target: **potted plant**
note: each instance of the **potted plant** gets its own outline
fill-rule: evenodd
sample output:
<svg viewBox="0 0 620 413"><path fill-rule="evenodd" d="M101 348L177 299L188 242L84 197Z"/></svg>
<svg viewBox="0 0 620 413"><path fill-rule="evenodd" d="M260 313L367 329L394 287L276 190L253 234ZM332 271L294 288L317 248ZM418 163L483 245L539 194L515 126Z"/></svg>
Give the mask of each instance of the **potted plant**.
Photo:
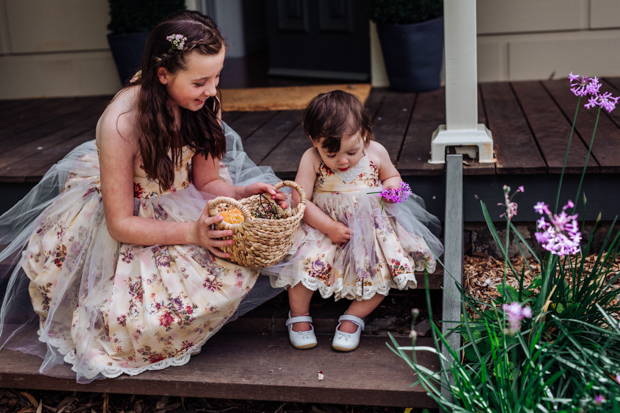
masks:
<svg viewBox="0 0 620 413"><path fill-rule="evenodd" d="M443 19L443 0L369 0L369 7L370 19L376 23L380 42L391 89L403 92L415 92L433 90L440 88L440 77L444 42Z"/></svg>
<svg viewBox="0 0 620 413"><path fill-rule="evenodd" d="M123 84L134 75L139 68L141 59L148 36L153 27L171 13L180 9L185 9L185 0L109 0L111 20L107 27L112 32L106 36L118 71L120 79Z"/></svg>

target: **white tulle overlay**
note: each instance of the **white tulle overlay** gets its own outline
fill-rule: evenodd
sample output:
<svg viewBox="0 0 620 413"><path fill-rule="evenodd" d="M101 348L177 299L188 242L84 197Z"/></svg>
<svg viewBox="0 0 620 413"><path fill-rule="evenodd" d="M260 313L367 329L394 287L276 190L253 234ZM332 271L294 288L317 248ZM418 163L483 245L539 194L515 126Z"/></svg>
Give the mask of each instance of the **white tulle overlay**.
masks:
<svg viewBox="0 0 620 413"><path fill-rule="evenodd" d="M20 202L0 218L0 243L7 245L0 255L3 272L9 278L0 313L0 346L44 357L40 372L49 375L60 375L57 365L69 362L79 383L86 383L98 378L140 373L144 371L185 364L200 347L227 322L279 293L266 282L257 282L259 272L217 258L201 247L190 245L163 245L147 246L123 244L112 239L107 229L100 190L99 162L95 144L93 140L78 147L48 171L40 183ZM134 175L134 216L176 222L196 221L212 196L200 192L190 183L192 151L185 150L182 164L176 170L173 186L162 193L157 183L148 179L142 169L136 168ZM227 153L220 167L220 178L240 186L261 181L273 184L279 181L271 169L254 165L244 152L238 135L224 123L223 127L227 140Z"/></svg>
<svg viewBox="0 0 620 413"><path fill-rule="evenodd" d="M443 246L431 230L439 231L439 220L425 210L423 201L414 195L400 204L382 203L378 192L382 191L378 169L367 154L357 165L344 173L332 170L322 163L315 183L312 202L334 220L342 222L350 228L353 237L346 243L341 245L332 243L329 237L304 223L296 235L293 247L284 261L263 271L271 276L272 287L294 286L300 282L311 290L319 290L324 299L333 295L337 299L368 300L376 294L388 295L390 288L406 289L418 287L414 271L427 269L431 273L435 271L437 257L443 253Z"/></svg>

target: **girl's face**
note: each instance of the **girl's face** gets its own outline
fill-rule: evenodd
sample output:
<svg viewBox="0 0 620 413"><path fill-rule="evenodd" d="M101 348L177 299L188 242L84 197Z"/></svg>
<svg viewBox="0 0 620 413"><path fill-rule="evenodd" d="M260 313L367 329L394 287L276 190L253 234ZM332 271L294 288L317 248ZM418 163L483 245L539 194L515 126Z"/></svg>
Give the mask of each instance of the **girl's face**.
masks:
<svg viewBox="0 0 620 413"><path fill-rule="evenodd" d="M318 141L312 140L313 144L317 149L324 164L331 169L343 172L351 168L356 166L364 155L364 142L359 131L356 134L351 136L342 138L341 141L340 150L336 153L327 152L321 145L322 138Z"/></svg>
<svg viewBox="0 0 620 413"><path fill-rule="evenodd" d="M176 74L171 74L164 68L160 68L158 72L158 77L161 83L165 85L168 93L170 103L173 108L182 107L189 110L194 111L201 109L208 98L216 95L216 88L218 84L225 56L225 49L223 46L221 50L217 55L204 56L198 53L191 53L185 57L186 70L179 70Z"/></svg>

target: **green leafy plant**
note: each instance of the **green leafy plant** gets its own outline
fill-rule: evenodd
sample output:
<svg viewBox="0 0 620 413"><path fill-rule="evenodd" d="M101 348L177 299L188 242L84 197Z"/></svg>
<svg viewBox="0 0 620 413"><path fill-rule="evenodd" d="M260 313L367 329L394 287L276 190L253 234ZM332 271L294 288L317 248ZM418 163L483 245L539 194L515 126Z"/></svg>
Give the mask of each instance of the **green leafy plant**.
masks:
<svg viewBox="0 0 620 413"><path fill-rule="evenodd" d="M107 27L113 34L121 34L143 32L149 32L162 20L171 13L181 9L185 9L185 0L109 0L111 20Z"/></svg>
<svg viewBox="0 0 620 413"><path fill-rule="evenodd" d="M378 24L408 24L419 23L439 17L443 15L443 0L369 0L369 11L370 19Z"/></svg>
<svg viewBox="0 0 620 413"><path fill-rule="evenodd" d="M462 319L451 331L463 335L463 347L452 349L435 323L431 322L435 348L417 347L412 325L412 347L402 347L393 339L391 349L408 363L418 375L419 381L441 407L456 412L620 412L620 292L615 285L620 275L610 271L620 251L620 231L615 232L616 219L612 223L593 265L585 266L585 259L591 251L592 238L583 245L574 202L569 201L558 214L562 175L553 212L541 201L534 208L543 216L537 223L536 239L540 245L539 254L527 243L510 220L517 214L516 194L525 190L522 186L511 196L509 187L504 186L504 200L506 223L506 238L501 240L485 204L480 203L486 223L504 259L504 278L497 288L501 297L487 301L476 300L457 283L462 303ZM586 108L598 107L597 123L602 109L612 112L618 100L609 93L599 93L600 84L597 78L578 77L570 73L571 89L579 99L573 123L573 131L582 96L591 96ZM511 235L516 237L522 255L530 254L540 270L535 271L526 259L518 270L508 258L508 247ZM416 363L415 351L429 351L438 355L442 366L439 372L433 372ZM526 269L536 276L530 286L523 283ZM507 275L510 271L518 280L518 288L507 284ZM584 166L577 194L579 196L585 170ZM591 149L596 131L596 123L590 144ZM446 397L441 391L442 387L452 397ZM596 230L600 220L599 216L592 231ZM587 201L584 195L583 206L585 212ZM427 276L427 300L430 301Z"/></svg>

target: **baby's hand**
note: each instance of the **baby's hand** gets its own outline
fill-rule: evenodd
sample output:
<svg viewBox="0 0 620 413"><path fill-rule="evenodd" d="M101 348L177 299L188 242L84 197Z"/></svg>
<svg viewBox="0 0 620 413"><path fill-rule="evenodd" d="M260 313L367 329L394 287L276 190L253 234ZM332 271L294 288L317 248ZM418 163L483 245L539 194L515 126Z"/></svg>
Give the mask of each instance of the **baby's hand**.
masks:
<svg viewBox="0 0 620 413"><path fill-rule="evenodd" d="M286 209L287 207L286 198L286 194L283 192L274 190L273 186L269 184L261 182L256 183L252 184L245 187L246 197L257 194L264 193L268 193L271 197L281 208Z"/></svg>
<svg viewBox="0 0 620 413"><path fill-rule="evenodd" d="M328 230L327 234L333 243L342 244L348 242L351 238L351 231L347 226L340 222L334 221Z"/></svg>

